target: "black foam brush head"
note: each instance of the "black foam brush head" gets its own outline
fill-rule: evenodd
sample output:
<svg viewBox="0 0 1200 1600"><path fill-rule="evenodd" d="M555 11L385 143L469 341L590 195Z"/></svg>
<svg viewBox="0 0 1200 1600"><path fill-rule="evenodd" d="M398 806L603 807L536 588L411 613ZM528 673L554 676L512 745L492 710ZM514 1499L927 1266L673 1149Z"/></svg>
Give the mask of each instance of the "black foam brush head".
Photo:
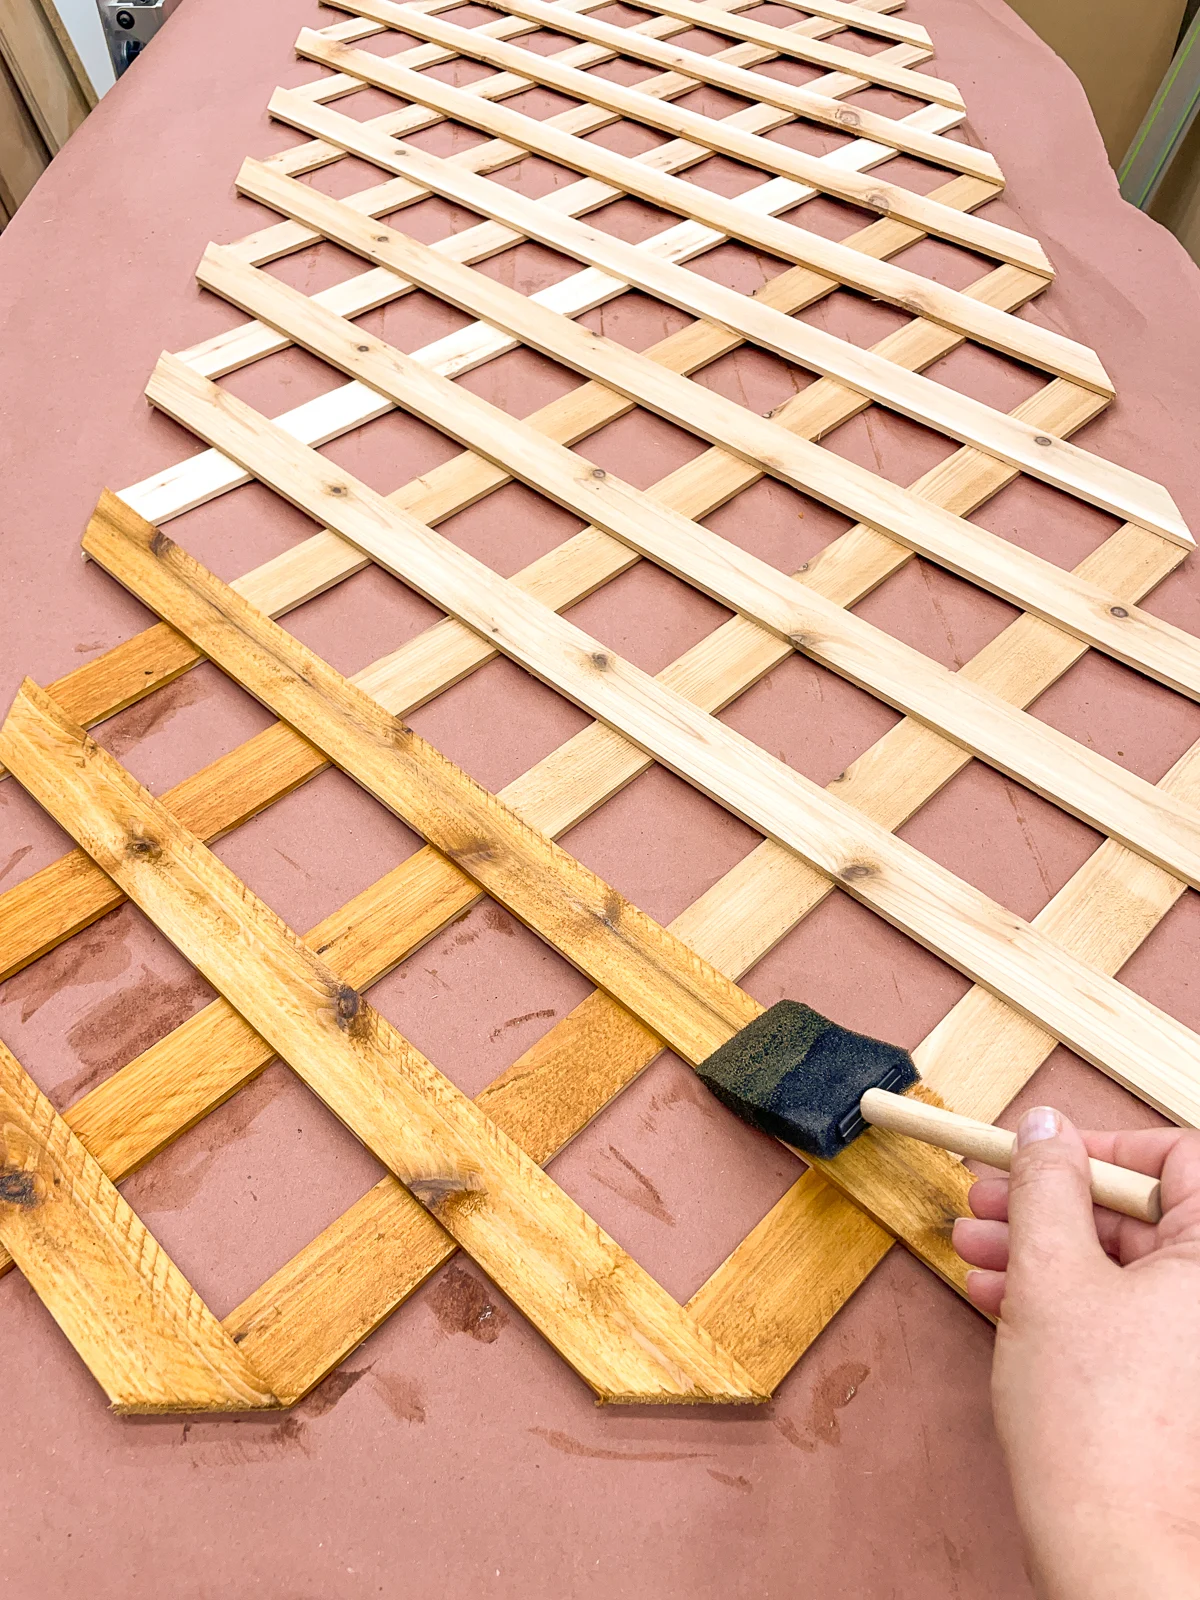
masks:
<svg viewBox="0 0 1200 1600"><path fill-rule="evenodd" d="M798 1001L777 1002L698 1066L698 1075L708 1088L741 1119L807 1153L828 1159L835 1156L865 1128L858 1105L868 1087L901 1092L919 1079L908 1051L841 1027Z"/></svg>

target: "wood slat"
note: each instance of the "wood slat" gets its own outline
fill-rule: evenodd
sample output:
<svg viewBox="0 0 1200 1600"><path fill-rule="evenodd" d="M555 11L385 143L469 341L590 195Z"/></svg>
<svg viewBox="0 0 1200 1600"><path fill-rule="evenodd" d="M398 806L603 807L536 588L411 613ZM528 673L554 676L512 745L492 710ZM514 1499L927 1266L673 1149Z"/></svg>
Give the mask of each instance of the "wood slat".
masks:
<svg viewBox="0 0 1200 1600"><path fill-rule="evenodd" d="M162 521L242 482L239 470L211 455L190 458L121 492L149 520ZM352 385L289 411L282 424L307 442L322 442L379 415L377 398ZM218 335L181 353L180 359L208 377L218 377L289 344L283 336L261 324L252 322ZM488 323L476 323L415 352L418 358L450 375L460 375L518 343ZM411 292L412 284L379 267L315 295L318 303L352 317ZM530 296L539 304L573 317L624 293L624 282L588 267ZM836 282L816 273L793 268L768 281L753 297L771 305L796 310L836 290ZM436 241L432 249L460 261L477 262L524 237L498 223L486 223ZM723 241L724 236L695 222L684 222L634 247L673 262L685 261ZM1013 268L999 268L979 284L973 297L983 303L1021 304L1042 282ZM620 191L588 179L554 192L543 203L573 215L618 197ZM775 180L731 202L739 209L781 210L813 196L788 180ZM873 224L845 242L857 249L887 255L913 241L913 231L887 222ZM367 192L372 198L355 207L371 215L428 193L398 178L403 194L388 184ZM239 258L254 264L275 258L268 228L247 245L230 247ZM940 192L968 204L978 186L957 181ZM709 324L703 336L731 348L729 330ZM663 162L682 163L691 158L663 146L651 153ZM484 166L487 146L460 153L464 164ZM693 365L704 359L694 330L685 341L697 349ZM865 163L873 147L864 146L855 158ZM301 228L304 238L318 237L312 230Z"/></svg>
<svg viewBox="0 0 1200 1600"><path fill-rule="evenodd" d="M797 1182L688 1304L768 1389L776 1385L889 1247L889 1240L810 1171ZM388 1315L447 1257L409 1231L403 1193L386 1179L231 1315L226 1326L248 1340L257 1361L279 1360L271 1376L291 1392L309 1388ZM609 1096L633 1080L657 1054L660 1042L604 994L596 992L550 1030L480 1098L530 1152L549 1150L549 1139L578 1131ZM830 884L768 841L684 912L672 928L724 970L739 974L830 893ZM1056 932L1069 937L1076 953L1114 972L1182 891L1178 882L1161 873L1157 904L1144 874L1157 872L1118 846L1105 845L1056 897ZM994 1118L1007 1102L995 1096L996 1068L990 1100L978 1098L977 1066L1006 1063L1002 1092L1015 1093L1057 1042L981 991L996 1013L986 1033L960 1026L941 1063L928 1052L941 1027L916 1052L922 1068L951 1103L973 1105L975 1114ZM883 760L856 762L842 781L852 797L888 826L898 826L960 767L944 742L940 771L929 758L930 730L902 723L877 745ZM1040 670L1063 665L1050 629L1027 617L1008 629L1007 649L987 646L987 671L1005 678L1009 692L1029 692L1030 661L1050 651ZM1171 776L1200 799L1200 743ZM315 1275L326 1260L338 1263L337 1280L320 1283ZM1103 919L1090 915L1099 894L1106 909Z"/></svg>
<svg viewBox="0 0 1200 1600"><path fill-rule="evenodd" d="M114 1178L123 1178L268 1063L271 1052L222 1000L217 1000L71 1108L66 1118ZM355 988L372 983L475 902L478 892L441 858L426 849L311 931L309 939ZM718 949L717 967L740 974L833 887L787 852L767 842L703 898L695 919L684 913L687 941L703 951ZM165 795L163 803L206 839L233 825L228 802L250 811L324 766L324 758L283 723L275 725ZM648 758L599 724L576 736L502 791L502 797L538 829L554 835L573 825L648 766ZM862 757L844 781L843 796L894 828L966 763L965 753L909 723L881 740L878 782ZM736 619L702 641L661 674L664 681L714 711L788 654L789 646ZM1080 645L1025 616L985 650L992 686L1020 703L1030 700L1082 653ZM455 678L446 650L455 638L477 638L449 619L416 639L354 680L399 716L426 699L427 662ZM120 893L81 851L59 865L74 864L63 890L49 868L5 896L5 924L17 895L33 923L58 901L63 915L95 915L119 901ZM946 462L921 480L924 490L966 511L997 486L994 464L976 458L970 471ZM1088 561L1131 599L1169 568L1177 551L1156 541L1166 564L1153 569L1133 561L1128 532ZM832 589L849 603L889 571L886 550L862 549L851 590L838 572L837 541L814 561L809 579L819 586L832 567ZM1033 398L1066 427L1087 417L1085 395L1070 410L1064 385ZM686 504L695 462L668 478L661 492ZM514 579L549 604L557 598L537 577L545 557ZM613 545L599 533L567 544ZM802 894L818 897L798 902L786 889L794 880ZM921 739L941 754L940 766L921 747ZM569 1104L564 1085L555 1100ZM484 646L474 660L491 658Z"/></svg>
<svg viewBox="0 0 1200 1600"><path fill-rule="evenodd" d="M1055 487L1190 546L1193 540L1168 491L1138 474L1025 425L1020 421L922 376L897 371L890 363L805 323L785 317L720 284L649 254L585 223L558 214L505 188L378 136L361 134L358 122L327 109L294 109L285 90L274 96L271 109L304 126L320 126L330 139L339 138L353 152L403 174L437 193L508 223L512 228L691 313L735 329L769 352L848 384L907 416L996 455ZM247 162L240 180L245 192L259 195L261 168ZM363 73L372 80L384 76L368 65ZM974 319L958 316L949 319L960 327ZM446 98L441 89L421 90L435 98ZM495 108L485 109L482 122L491 122ZM574 158L581 166L591 158L581 153ZM920 293L908 309L920 310Z"/></svg>
<svg viewBox="0 0 1200 1600"><path fill-rule="evenodd" d="M780 257L822 272L848 286L971 335L1013 357L1111 395L1112 384L1094 352L1056 332L1016 318L905 269L865 258L862 252L773 217L759 215L747 190L738 203L660 171L658 162L630 158L603 149L545 121L532 118L361 51L323 43L308 50L311 57L356 73L363 81L437 108L490 134L504 146L529 149L592 177L607 179L616 194L628 192ZM315 106L292 90L276 89L269 106L272 115L304 132L318 133L328 144L352 142L355 152L391 165L396 138L325 107ZM473 171L493 170L477 160L454 162ZM804 186L798 198L804 198L812 186Z"/></svg>
<svg viewBox="0 0 1200 1600"><path fill-rule="evenodd" d="M1124 662L1187 694L1200 695L1200 640L1148 614L1119 604L1114 596L969 521L954 516L833 453L782 431L778 424L679 376L472 270L438 256L427 247L378 221L365 219L310 188L247 161L238 180L245 192L276 208L319 222L330 238L370 260L384 264L452 304L498 324L542 352L629 395L652 411L760 465L775 477L853 517L862 518L954 572L1063 627Z"/></svg>
<svg viewBox="0 0 1200 1600"><path fill-rule="evenodd" d="M777 569L677 513L398 351L221 248L210 245L197 276L202 283L429 423L501 465L514 476L729 607L752 619L850 680L925 722L1084 819L1200 886L1200 815L1155 787L783 575Z"/></svg>
<svg viewBox="0 0 1200 1600"><path fill-rule="evenodd" d="M445 1258L446 1245L412 1249L407 1229L382 1226L393 1202L400 1213L423 1215L399 1185L388 1179L227 1319L229 1330L255 1343L255 1359L267 1360L278 1393L296 1398L331 1369ZM716 1330L742 1336L737 1353L766 1386L773 1387L888 1245L888 1240L810 1173L751 1235L693 1302ZM237 1087L270 1059L270 1049L220 999L80 1101L66 1116L114 1176L122 1176ZM532 1153L574 1134L604 1103L592 1094L616 1093L651 1061L661 1042L603 993L596 993L503 1074L488 1108ZM342 976L357 987L372 981L475 899L444 860L427 848L310 934ZM673 927L720 969L740 974L832 890L829 881L768 840L679 918ZM534 824L550 831L570 824L646 764L629 762L630 748L597 723L504 792ZM966 762L963 753L910 722L893 729L876 747L881 759L859 758L838 788L888 826L897 827ZM1031 699L1083 652L1075 641L1024 615L967 666L1019 701ZM1129 530L1087 559L1093 573L1133 599L1174 564L1179 551ZM962 451L921 480L924 490L965 512L1000 484L995 463ZM722 702L735 686L722 679L712 647L748 628L735 620L690 652L668 673L683 691ZM1057 384L1030 400L1060 427L1077 426L1095 401ZM1108 885L1106 928L1134 922L1140 939L1154 919L1142 916L1140 884L1135 918L1121 916L1119 887ZM799 1248L801 1218L811 1213L819 1222L811 1258ZM1110 972L1124 959L1110 940L1093 955ZM836 566L836 543L814 562L814 580ZM328 1251L339 1266L333 1282L313 1281ZM967 1077L972 1054L968 1035L956 1058ZM1025 1020L1008 1011L1010 1031ZM1083 904L1098 890L1088 881ZM878 547L861 558L881 560ZM857 579L870 587L869 567ZM346 1248L334 1253L333 1234Z"/></svg>
<svg viewBox="0 0 1200 1600"><path fill-rule="evenodd" d="M496 797L487 794L375 703L112 496L107 496L88 527L88 552L139 597L193 637L210 659L321 747L344 771L427 838L428 842L696 1065L763 1010L756 1001L539 833ZM964 1269L947 1244L947 1220L964 1212L967 1179L961 1166L942 1152L910 1140L880 1142L878 1162L872 1156L876 1141L867 1136L858 1162L819 1164L835 1177L847 1171L872 1206L885 1205L889 1226L961 1291Z"/></svg>
<svg viewBox="0 0 1200 1600"><path fill-rule="evenodd" d="M784 5L799 11L838 22L845 28L890 39L928 45L931 41L928 32L922 25L905 19L884 16L861 5L839 4L837 0L823 0L817 4L793 4L793 0L781 0ZM654 1L646 9L665 13L668 9ZM725 13L713 6L706 6L704 12L723 17ZM904 0L894 0L889 9L896 9Z"/></svg>
<svg viewBox="0 0 1200 1600"><path fill-rule="evenodd" d="M758 29L770 35L781 30L737 16L736 11L753 7L728 8L711 4L692 3L688 0L649 0L646 9L658 14L680 17L689 24L737 38L756 38ZM918 44L929 44L930 36L922 26L906 20L867 11L861 6L837 7L835 0L831 4L794 6L799 10L842 22L845 27L861 32ZM781 0L785 6L790 6L792 0Z"/></svg>
<svg viewBox="0 0 1200 1600"><path fill-rule="evenodd" d="M292 176L341 158L337 148L317 140L273 157ZM320 105L355 90L357 80L342 73L298 87L297 92ZM426 43L386 58L401 66L424 67L457 59L455 51ZM403 133L419 115L421 127L441 119L437 115L412 106L368 120L380 132ZM639 83L640 92L668 99L690 92L694 81L676 73L663 73ZM589 104L564 115L570 119L569 132L585 133L621 120L618 114ZM826 73L808 87L833 97L858 93L864 88L863 78L836 71ZM615 58L612 51L599 46L575 43L555 55L567 65L590 67ZM926 47L904 43L892 46L869 58L884 65L908 66L926 59L932 52ZM380 25L358 19L321 30L321 36L349 44L386 30ZM941 132L963 120L964 110L924 104L914 114L929 131ZM532 87L515 73L497 73L471 87L491 99ZM720 52L722 59L744 67L779 58L777 51L742 42ZM516 17L502 16L478 30L489 37L510 38L536 31L536 26ZM688 24L669 17L653 16L635 25L637 31L660 39L687 31ZM737 115L739 127L748 113L753 118L749 131L761 132L788 119L787 114L758 104ZM808 18L785 30L793 36L817 37L836 31L836 26L818 18ZM437 12L452 9L451 0L413 0L419 9ZM594 10L601 0L561 0L569 10ZM743 10L753 0L716 0L722 9Z"/></svg>
<svg viewBox="0 0 1200 1600"><path fill-rule="evenodd" d="M925 945L1030 1014L1078 1052L1156 1104L1167 1094L1179 1115L1192 1121L1200 1108L1194 1035L1144 1000L1069 958L1010 913L661 685L537 603L432 530L397 511L379 495L275 429L264 417L166 357L153 386L155 398L171 415L242 461L260 480L347 538L443 609L458 616L520 663L768 836L794 851Z"/></svg>
<svg viewBox="0 0 1200 1600"><path fill-rule="evenodd" d="M0 980L120 903L120 893L78 850L0 894ZM278 729L269 748L251 740L242 762L237 753L170 791L167 801L191 829L212 840L320 769L312 749L300 740L281 750ZM83 725L95 724L178 675L200 657L194 647L161 622L52 684L51 693ZM392 711L404 715L494 656L492 648L455 620L447 619L355 679ZM365 566L368 559L334 534L323 532L232 584L259 609L276 616ZM628 568L634 554L595 530L549 552L513 577L544 603L561 610ZM509 480L495 465L469 454L437 467L394 495L395 504L434 524ZM805 581L820 584L821 574L838 568L826 593L840 604L851 605L910 557L906 549L853 529L817 557ZM687 515L702 516L760 477L760 469L714 448L669 476L656 492ZM627 412L632 402L592 382L553 402L525 420L567 444ZM860 395L820 380L786 403L775 422L805 437L814 437L854 415L865 403ZM681 372L737 346L736 336L708 325L694 325L669 336L644 354ZM1099 409L1096 396L1060 384L1025 403L1023 414L1061 429L1078 427ZM918 322L887 336L881 344L893 360L920 365L954 348L945 330ZM758 293L789 308L804 294L805 275L784 274L767 282ZM972 452L957 455L974 463L966 480L994 492L1012 474ZM200 491L177 482L178 498L164 501L157 478L134 505L186 507ZM1022 277L1006 267L984 279L996 294L1022 295ZM748 675L727 691L731 696L785 652L763 658L761 637L750 652ZM1179 548L1154 539L1163 564L1154 573L1163 575L1182 557ZM249 475L212 450L185 463L226 462L242 482ZM275 420L303 439L302 408ZM896 232L896 224L876 223L867 232ZM440 342L415 355L435 360Z"/></svg>
<svg viewBox="0 0 1200 1600"><path fill-rule="evenodd" d="M934 101L962 114L967 107L956 87L924 73L906 70L933 57L933 48L923 40L902 40L886 50L867 53L817 42L840 31L839 23L815 14L808 14L781 31L787 35L787 54L825 69L827 77L845 77L851 85L845 93L859 94L870 82L922 101ZM321 30L324 36L350 43L390 31L390 24L357 16ZM634 25L659 39L686 31L691 23L656 13L649 20ZM483 24L482 31L494 38L509 38L535 31L525 21L507 17ZM353 91L345 80L304 86L304 90L322 103ZM459 0L414 0L413 10L425 15L457 10ZM754 11L754 0L711 0L715 11ZM567 11L595 11L603 5L603 0L562 0ZM865 18L878 18L883 11L898 10L897 5L876 6L856 8ZM780 53L769 46L756 46L776 56Z"/></svg>
<svg viewBox="0 0 1200 1600"><path fill-rule="evenodd" d="M422 1215L424 1214L420 1213L418 1213ZM602 997L597 997L600 998L604 998ZM935 1206L935 1210L936 1212L936 1208ZM819 1187L824 1187L822 1186L821 1186ZM944 1219L945 1218L941 1219L944 1220ZM828 1192L827 1190L826 1193ZM415 1207L414 1209L416 1209ZM811 1188L811 1185L810 1186Z"/></svg>
<svg viewBox="0 0 1200 1600"><path fill-rule="evenodd" d="M355 1133L469 1252L604 1401L746 1402L763 1398L746 1375L667 1294L470 1101L329 968L217 859L27 679L0 732L8 766L51 814L70 831L164 933L270 1042L332 1111ZM359 696L375 712L378 758L391 764L410 738L400 725ZM307 665L318 681L337 677L312 656Z"/></svg>
<svg viewBox="0 0 1200 1600"><path fill-rule="evenodd" d="M0 1239L119 1412L242 1411L278 1405L277 1399L94 1160L7 1048L0 1042Z"/></svg>
<svg viewBox="0 0 1200 1600"><path fill-rule="evenodd" d="M783 44L756 38L754 43L765 43L777 53L835 72L852 76L860 87L872 84L921 100L937 102L960 112L966 109L961 93L954 84L924 72L914 72L889 60L886 52L864 53L818 41L818 32L831 33L838 29L825 27L820 29L771 29L771 34L784 34ZM337 8L386 28L408 32L402 21L363 5L344 5L338 0ZM394 11L416 11L418 15L427 16L453 8L450 4L435 7L395 6ZM920 59L927 59L933 53L924 40L906 40L920 52ZM598 9L597 4L570 7L571 12ZM721 12L753 8L746 5L714 8ZM654 6L649 8L667 16L669 8Z"/></svg>
<svg viewBox="0 0 1200 1600"><path fill-rule="evenodd" d="M497 0L497 8L558 32L612 48L615 52L723 89L748 101L774 105L803 119L844 132L868 138L939 165L1002 185L1004 180L997 162L989 153L972 146L906 128L901 121L854 107L842 106L818 92L770 78L641 33L539 0Z"/></svg>
<svg viewBox="0 0 1200 1600"><path fill-rule="evenodd" d="M982 219L962 216L898 186L835 172L817 157L728 128L725 124L665 103L593 74L584 74L492 37L393 5L390 0L363 0L352 7L355 13L384 22L415 36L446 44L463 55L508 70L581 101L589 102L677 137L683 137L771 174L785 174L853 205L888 215L995 259L1004 260L1050 277L1054 272L1040 245L1028 236ZM305 50L307 30L297 42L297 50Z"/></svg>

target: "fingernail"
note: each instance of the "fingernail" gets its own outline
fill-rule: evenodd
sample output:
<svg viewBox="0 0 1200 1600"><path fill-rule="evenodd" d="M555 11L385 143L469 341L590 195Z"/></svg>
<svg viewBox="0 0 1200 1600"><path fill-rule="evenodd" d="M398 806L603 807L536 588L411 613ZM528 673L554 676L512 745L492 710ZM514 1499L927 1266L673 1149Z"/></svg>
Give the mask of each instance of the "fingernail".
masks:
<svg viewBox="0 0 1200 1600"><path fill-rule="evenodd" d="M1045 1106L1039 1106L1031 1109L1022 1116L1017 1129L1017 1148L1056 1137L1061 1129L1061 1120L1056 1110Z"/></svg>

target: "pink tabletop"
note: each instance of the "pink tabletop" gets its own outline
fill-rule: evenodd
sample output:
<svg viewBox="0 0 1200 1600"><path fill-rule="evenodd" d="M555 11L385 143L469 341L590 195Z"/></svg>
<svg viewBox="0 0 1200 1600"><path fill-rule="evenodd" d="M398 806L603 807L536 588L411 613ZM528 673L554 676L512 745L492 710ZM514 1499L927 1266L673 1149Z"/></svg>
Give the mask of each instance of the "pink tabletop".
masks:
<svg viewBox="0 0 1200 1600"><path fill-rule="evenodd" d="M903 1251L896 1248L762 1409L597 1410L584 1386L471 1263L453 1261L290 1415L220 1420L119 1419L18 1273L0 1283L4 1410L0 1590L5 1596L187 1597L702 1596L1020 1597L1029 1593L987 1399L992 1329ZM155 358L242 320L193 283L202 248L271 220L231 187L243 155L269 155L295 138L264 115L270 88L316 75L291 54L297 29L335 20L305 0L189 0L147 57L101 104L0 238L4 519L0 706L26 672L45 684L146 626L144 611L78 551L79 536L101 486L127 486L197 447L142 399ZM1200 276L1171 236L1122 202L1078 83L1000 0L912 0L939 50L934 68L965 91L969 138L998 156L1010 189L987 213L1039 237L1061 275L1029 314L1097 348L1120 396L1082 442L1163 482L1200 529L1193 463L1200 395ZM360 1196L380 1173L373 1160L278 1063L124 1186L129 1201L221 1316ZM781 1148L733 1124L677 1060L664 1056L553 1164L554 1176L679 1299L690 1296L800 1170ZM210 991L141 915L125 906L0 988L0 1035L61 1107L197 1010ZM480 1089L589 991L584 979L498 908L484 903L372 991L384 1012L468 1092ZM750 973L746 985L763 1002L796 994L849 1024L913 1047L966 989L966 980L842 895L834 895ZM337 773L326 773L218 845L219 854L297 929L306 929L413 851L417 839ZM905 826L904 837L1029 918L1097 847L1091 830L976 763ZM568 836L567 846L657 918L671 919L753 847L754 834L668 774L653 770ZM499 788L586 723L579 711L501 660L426 706L413 723L489 787ZM1037 703L1036 714L1153 781L1200 735L1200 708L1092 653ZM828 782L894 722L892 711L796 656L734 704L728 720L817 781ZM106 725L101 740L158 792L268 724L250 698L206 665ZM723 620L721 608L643 563L572 612L618 651L656 671ZM961 665L1013 618L1010 607L916 561L858 610L949 666ZM354 671L427 626L436 613L389 578L369 571L291 615L288 625L342 670ZM304 537L310 524L263 488L249 487L175 522L172 535L229 579ZM765 482L713 516L710 525L792 571L846 525L825 509ZM1023 479L986 505L977 520L1069 567L1109 535L1113 520ZM443 527L506 574L568 536L577 524L524 489L511 486ZM1200 905L1189 891L1127 966L1123 981L1198 1028ZM350 470L389 491L456 450L426 427L395 414L328 448ZM826 442L903 484L949 453L948 441L874 409ZM1060 1048L1025 1093L1099 1125L1148 1124L1154 1114ZM699 451L694 439L637 414L586 442L589 457L647 485ZM0 886L16 883L61 853L67 841L13 782L0 783ZM517 352L466 381L522 415L577 381L548 362ZM273 412L331 387L327 368L292 352L229 379L231 389ZM1039 381L1001 360L964 350L938 373L1008 410ZM764 411L787 396L780 365L742 350L704 380ZM408 350L461 323L455 312L415 294L370 321ZM631 295L588 321L642 346L685 319ZM1200 568L1193 558L1151 597L1151 611L1200 633ZM842 295L811 317L868 343L900 319ZM358 266L329 247L279 264L282 277L311 292ZM563 274L560 260L531 246L484 267L528 290ZM401 223L430 239L462 223L432 201ZM633 238L655 229L632 202L610 224ZM373 180L349 161L329 186L341 194ZM729 278L752 290L762 273L748 250ZM938 247L922 244L906 261L935 272ZM536 162L518 180L538 193Z"/></svg>

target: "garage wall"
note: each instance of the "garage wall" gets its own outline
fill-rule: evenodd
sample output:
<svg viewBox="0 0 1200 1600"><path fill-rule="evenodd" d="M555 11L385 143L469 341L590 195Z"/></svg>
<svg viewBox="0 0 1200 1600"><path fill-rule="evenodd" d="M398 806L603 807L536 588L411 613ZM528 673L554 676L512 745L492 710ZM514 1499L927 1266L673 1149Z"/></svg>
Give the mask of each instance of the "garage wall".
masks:
<svg viewBox="0 0 1200 1600"><path fill-rule="evenodd" d="M1007 0L1010 4L1072 69L1083 84L1113 166L1119 165L1172 58L1184 14L1186 0Z"/></svg>

